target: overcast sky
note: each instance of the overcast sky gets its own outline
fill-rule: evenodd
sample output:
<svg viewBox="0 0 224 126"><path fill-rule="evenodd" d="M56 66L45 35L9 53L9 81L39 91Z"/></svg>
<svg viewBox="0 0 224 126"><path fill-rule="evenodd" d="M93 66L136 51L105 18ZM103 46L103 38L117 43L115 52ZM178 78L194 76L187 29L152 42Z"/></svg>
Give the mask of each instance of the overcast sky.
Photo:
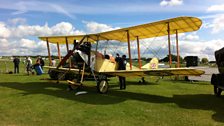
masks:
<svg viewBox="0 0 224 126"><path fill-rule="evenodd" d="M224 47L224 0L142 0L65 0L4 0L0 0L0 51L0 56L9 55L47 55L46 42L38 40L38 36L61 35L70 35L92 33L100 32L120 28L147 23L180 16L192 16L200 18L203 22L202 28L195 32L187 33L180 35L180 40L179 40L181 56L196 55L201 58L205 57L214 60L214 51L223 47ZM168 53L167 46L167 37L162 37L153 39L143 40L141 45L143 57L147 57L156 56L162 59L164 55ZM121 44L105 43L104 46L101 45L102 50L112 51L109 53L119 52L125 54L127 53L127 49L126 44ZM132 43L132 51L133 55L136 55L136 43ZM172 37L172 53L176 53L174 42L174 37ZM56 47L51 44L52 54L57 54ZM64 56L66 50L63 45L61 50Z"/></svg>

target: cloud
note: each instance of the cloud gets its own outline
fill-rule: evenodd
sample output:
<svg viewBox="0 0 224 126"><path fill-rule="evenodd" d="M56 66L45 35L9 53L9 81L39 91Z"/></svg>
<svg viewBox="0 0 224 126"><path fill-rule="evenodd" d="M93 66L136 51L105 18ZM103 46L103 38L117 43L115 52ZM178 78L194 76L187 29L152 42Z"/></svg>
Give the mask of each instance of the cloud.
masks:
<svg viewBox="0 0 224 126"><path fill-rule="evenodd" d="M20 10L13 12L10 14L14 15L18 15L23 14L27 12L26 10Z"/></svg>
<svg viewBox="0 0 224 126"><path fill-rule="evenodd" d="M1 47L0 45L0 51L1 49L0 55L38 55L36 54L43 55L47 55L46 48L46 42L36 40L38 36L65 35L70 35L87 34L85 33L87 32L92 33L101 32L111 30L119 28L117 27L115 28L111 26L105 24L94 22L82 22L84 23L86 27L86 32L78 30L70 23L68 22L61 22L54 25L50 27L47 23L44 25L30 25L24 24L22 23L27 21L24 19L17 18L8 20L9 26L7 23L1 22L0 23L0 41L2 45ZM57 51L55 45L51 44L51 48L52 54L53 54L57 55ZM63 45L61 50L64 55L66 51L62 51L67 49ZM30 38L35 38L33 39L35 40L31 39ZM10 25L13 24L15 25Z"/></svg>
<svg viewBox="0 0 224 126"><path fill-rule="evenodd" d="M22 38L30 36L41 36L58 35L68 35L81 34L85 33L82 31L76 30L74 26L71 23L67 22L61 22L51 27L49 27L47 23L44 25L43 26L39 25L23 25L13 26L11 27L4 23L0 23L0 37L7 38L7 37L14 38Z"/></svg>
<svg viewBox="0 0 224 126"><path fill-rule="evenodd" d="M215 60L214 53L215 51L219 49L223 46L224 40L220 39L213 39L215 40L205 41L196 41L198 42L192 41L184 41L180 42L180 50L182 55L185 56L189 55L200 56L198 57L202 58L204 57L209 58L209 60Z"/></svg>
<svg viewBox="0 0 224 126"><path fill-rule="evenodd" d="M51 12L56 13L63 14L71 18L74 18L74 16L68 11L66 7L61 4L62 3L54 2L55 3L50 2L34 1L35 0L29 1L22 1L12 0L8 0L6 1L1 1L1 3L0 8L3 9L13 10L14 12L10 13L13 15L18 15L30 12L30 11L41 12Z"/></svg>
<svg viewBox="0 0 224 126"><path fill-rule="evenodd" d="M191 41L195 41L199 40L199 37L196 32L192 32L194 33L191 33L183 37L182 36L183 40Z"/></svg>
<svg viewBox="0 0 224 126"><path fill-rule="evenodd" d="M160 2L160 6L175 6L182 5L183 4L183 0L163 0Z"/></svg>
<svg viewBox="0 0 224 126"><path fill-rule="evenodd" d="M206 20L207 19L212 19L212 22L207 22L203 24L203 28L210 28L212 29L211 33L214 34L220 33L220 32L224 31L224 14L222 13L217 13L212 15L202 16L201 18ZM221 5L213 5L207 8L207 12L224 12L224 4L219 4Z"/></svg>
<svg viewBox="0 0 224 126"><path fill-rule="evenodd" d="M9 46L9 41L8 43L7 39L0 39L1 47L1 51L3 51L8 50Z"/></svg>
<svg viewBox="0 0 224 126"><path fill-rule="evenodd" d="M204 18L204 24L203 22L202 28L209 29L211 29L211 33L213 34L217 34L223 31L224 31L224 22L223 24L224 20L224 14L213 14L215 15L202 16L203 20Z"/></svg>
<svg viewBox="0 0 224 126"><path fill-rule="evenodd" d="M55 9L56 12L64 14L69 17L71 18L75 18L75 16L71 14L61 6L56 4L50 4L50 6L54 9Z"/></svg>
<svg viewBox="0 0 224 126"><path fill-rule="evenodd" d="M30 55L34 54L33 51L35 51L37 48L39 51L39 53L46 52L47 54L47 52L43 50L46 50L46 47L42 48L44 47L39 46L39 42L33 41L35 40L23 39L15 39L17 40L9 39L0 39L1 46L0 49L1 50L0 55L6 55L10 56L11 55Z"/></svg>
<svg viewBox="0 0 224 126"><path fill-rule="evenodd" d="M9 30L4 22L0 22L0 38L8 38L9 37L11 33L10 30Z"/></svg>
<svg viewBox="0 0 224 126"><path fill-rule="evenodd" d="M118 29L120 28L118 27L113 28L112 26L100 23L99 23L92 21L83 21L83 22L86 26L87 33L95 33L108 31Z"/></svg>
<svg viewBox="0 0 224 126"><path fill-rule="evenodd" d="M224 22L223 24L224 20L224 14L220 15L220 16L215 18L212 23L213 24L212 27L213 25L212 29L212 33L221 33L219 32L224 31Z"/></svg>
<svg viewBox="0 0 224 126"><path fill-rule="evenodd" d="M221 5L214 5L210 6L207 10L207 12L223 12L224 10L224 4L219 4Z"/></svg>
<svg viewBox="0 0 224 126"><path fill-rule="evenodd" d="M35 47L34 45L36 45L36 42L32 40L26 39L24 39L24 38L20 40L19 43L20 47L23 48L31 49Z"/></svg>
<svg viewBox="0 0 224 126"><path fill-rule="evenodd" d="M26 19L24 18L12 18L14 19L9 19L8 22L10 25L22 25L20 24L24 25L26 23Z"/></svg>
<svg viewBox="0 0 224 126"><path fill-rule="evenodd" d="M26 21L25 19L15 18L16 19L11 19L7 21L8 23L4 22L0 22L0 44L1 42L0 51L1 49L0 55L35 55L39 54L42 55L46 55L47 53L46 46L46 42L41 41L36 39L39 36L60 35L65 35L84 34L84 32L79 30L76 30L74 26L71 23L67 22L61 22L49 27L47 23L44 25L31 25L23 24L22 22ZM52 51L57 52L55 46L52 46ZM64 51L62 50L62 52L66 52ZM14 25L11 24L16 24ZM64 48L66 47L61 47Z"/></svg>
<svg viewBox="0 0 224 126"><path fill-rule="evenodd" d="M67 34L65 35L70 35L74 34L75 29L71 23L66 22L62 22L60 23L59 23L52 27L51 28L52 35L62 35Z"/></svg>

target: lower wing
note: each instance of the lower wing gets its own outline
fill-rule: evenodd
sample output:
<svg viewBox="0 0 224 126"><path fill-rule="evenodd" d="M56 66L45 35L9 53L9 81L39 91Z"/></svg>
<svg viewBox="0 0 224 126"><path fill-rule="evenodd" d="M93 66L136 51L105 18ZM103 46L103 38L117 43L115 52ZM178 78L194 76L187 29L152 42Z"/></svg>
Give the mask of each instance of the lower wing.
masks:
<svg viewBox="0 0 224 126"><path fill-rule="evenodd" d="M205 73L204 71L196 69L190 68L164 68L162 69L157 69L141 70L124 70L108 71L101 71L100 73L106 74L108 75L121 76L125 77L136 76L143 77L148 75L153 76L167 76L178 75L195 76L199 76Z"/></svg>

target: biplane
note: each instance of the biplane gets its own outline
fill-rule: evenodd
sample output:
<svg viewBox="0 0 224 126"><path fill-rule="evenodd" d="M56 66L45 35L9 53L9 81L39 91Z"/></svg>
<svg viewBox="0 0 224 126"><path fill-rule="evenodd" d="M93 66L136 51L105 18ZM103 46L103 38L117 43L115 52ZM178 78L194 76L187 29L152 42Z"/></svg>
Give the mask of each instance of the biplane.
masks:
<svg viewBox="0 0 224 126"><path fill-rule="evenodd" d="M194 76L200 76L205 72L203 71L191 68L180 68L179 66L180 62L179 57L178 38L178 34L181 33L196 31L200 28L202 24L201 20L195 17L177 17L169 19L140 25L104 32L92 34L81 35L59 36L47 36L39 37L40 40L46 41L47 45L49 60L51 65L51 55L49 43L57 45L58 53L59 60L60 62L57 67L47 66L50 72L49 73L51 77L59 80L61 75L61 77L66 76L66 73L73 71L75 78L70 79L69 83L72 84L82 83L86 76L92 76L97 84L97 90L101 93L106 93L108 90L108 77L115 76L131 77L132 76L138 77L153 76L171 76L175 75ZM158 68L158 60L154 59L149 63L147 67L141 65L140 44L140 39L144 39L156 37L160 37L163 36L168 36L168 42L169 64L170 68ZM101 41L113 41L126 42L128 47L128 57L129 61L126 70L117 70L117 63L115 62L113 57L109 57L109 58L98 52L98 46ZM176 35L177 59L177 68L171 68L172 60L171 53L171 49L170 39L171 35ZM132 42L137 42L138 57L138 61L139 67L132 66L132 59L130 43ZM60 44L66 44L67 50L67 55L65 55L63 59L61 59ZM69 43L74 45L73 49L69 50ZM96 48L92 49L91 50L92 44L95 44ZM72 81L72 79L76 79Z"/></svg>

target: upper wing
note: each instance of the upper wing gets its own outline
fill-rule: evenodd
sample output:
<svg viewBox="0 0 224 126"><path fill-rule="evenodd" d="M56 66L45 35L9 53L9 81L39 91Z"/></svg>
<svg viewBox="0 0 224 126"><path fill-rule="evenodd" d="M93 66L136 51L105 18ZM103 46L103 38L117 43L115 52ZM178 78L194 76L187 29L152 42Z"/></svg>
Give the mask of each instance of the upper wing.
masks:
<svg viewBox="0 0 224 126"><path fill-rule="evenodd" d="M109 71L104 71L99 73L101 73L110 75L119 76L129 77L132 76L138 76L143 77L148 75L155 76L163 76L180 75L184 75L199 76L205 73L204 72L204 71L196 69L190 68L165 68L163 69L158 69L142 70L125 70Z"/></svg>
<svg viewBox="0 0 224 126"><path fill-rule="evenodd" d="M104 32L93 34L87 34L87 38L89 42L94 42L98 40L116 40L122 42L127 42L127 31L129 31L131 41L136 40L136 35L140 39L150 38L155 37L164 36L168 34L167 29L168 31L168 24L169 22L170 30L170 34L175 34L178 29L178 33L182 33L187 32L196 31L200 28L202 24L201 20L195 17L176 17L178 18L173 18L165 20L139 25L126 28L123 28L115 30ZM71 36L52 36L38 37L42 40L52 43L66 44L66 40L69 44L73 44L74 40L80 41L85 35L73 35Z"/></svg>

